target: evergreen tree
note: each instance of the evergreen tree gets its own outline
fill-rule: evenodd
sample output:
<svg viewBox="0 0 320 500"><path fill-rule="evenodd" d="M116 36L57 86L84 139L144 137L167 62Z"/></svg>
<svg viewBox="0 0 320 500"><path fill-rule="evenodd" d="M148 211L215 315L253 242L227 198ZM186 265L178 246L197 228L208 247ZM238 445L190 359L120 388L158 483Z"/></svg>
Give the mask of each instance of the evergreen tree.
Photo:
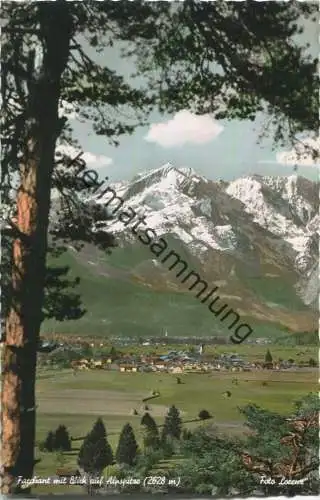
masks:
<svg viewBox="0 0 320 500"><path fill-rule="evenodd" d="M51 431L49 431L43 445L43 448L45 451L52 452L55 450L55 437L53 432Z"/></svg>
<svg viewBox="0 0 320 500"><path fill-rule="evenodd" d="M150 448L155 448L159 447L160 441L159 435L159 431L157 425L155 421L152 417L147 411L143 416L141 420L141 424L144 428L144 434L143 438L144 444L145 449Z"/></svg>
<svg viewBox="0 0 320 500"><path fill-rule="evenodd" d="M98 437L107 437L106 429L102 419L100 416L96 421L93 427L91 432L92 434L97 436Z"/></svg>
<svg viewBox="0 0 320 500"><path fill-rule="evenodd" d="M166 441L168 437L171 438L180 439L182 428L182 422L179 411L174 405L171 406L165 419L164 425L162 431L162 441Z"/></svg>
<svg viewBox="0 0 320 500"><path fill-rule="evenodd" d="M298 492L302 495L317 495L319 490L319 442L318 429L319 399L317 394L311 394L296 403L296 408L292 415L280 415L251 404L240 410L250 431L247 435L242 437L220 435L211 427L197 427L190 438L183 441L180 451L185 459L175 467L174 474L185 478L185 492L211 494L213 490L218 498L230 496L234 486L240 491L233 496L242 497L257 496L255 490L268 497L273 495L294 496ZM309 478L298 486L280 483L282 476L288 479L298 479ZM275 484L257 484L257 470L259 475L274 478Z"/></svg>
<svg viewBox="0 0 320 500"><path fill-rule="evenodd" d="M299 488L299 494L310 495L319 493L319 417L320 403L317 393L310 393L295 404L295 408L291 415L278 414L251 404L241 409L241 413L246 417L246 424L252 431L248 435L245 445L246 456L245 463L247 470L254 474L256 470L268 477L272 477L279 481L283 476L289 479L302 479L308 477L307 481L303 482ZM293 485L281 484L260 486L266 496L278 495L291 496L297 493L297 487Z"/></svg>
<svg viewBox="0 0 320 500"><path fill-rule="evenodd" d="M111 447L107 440L107 436L105 427L100 417L96 422L91 431L85 438L79 452L78 461L79 467L89 474L101 474L105 467L113 463L113 455Z"/></svg>
<svg viewBox="0 0 320 500"><path fill-rule="evenodd" d="M273 362L273 358L271 354L269 349L268 349L265 356L265 362L268 363L268 364Z"/></svg>
<svg viewBox="0 0 320 500"><path fill-rule="evenodd" d="M70 451L71 449L71 440L68 432L65 426L64 425L60 425L55 432L54 437L54 449L58 451L58 450L63 451Z"/></svg>
<svg viewBox="0 0 320 500"><path fill-rule="evenodd" d="M128 423L124 425L124 426L120 435L117 449L116 454L116 459L119 465L126 464L130 466L134 465L137 457L138 447L134 434L133 430L130 424Z"/></svg>
<svg viewBox="0 0 320 500"><path fill-rule="evenodd" d="M117 351L113 345L110 350L110 351L109 355L113 362L116 358L117 360L118 355Z"/></svg>

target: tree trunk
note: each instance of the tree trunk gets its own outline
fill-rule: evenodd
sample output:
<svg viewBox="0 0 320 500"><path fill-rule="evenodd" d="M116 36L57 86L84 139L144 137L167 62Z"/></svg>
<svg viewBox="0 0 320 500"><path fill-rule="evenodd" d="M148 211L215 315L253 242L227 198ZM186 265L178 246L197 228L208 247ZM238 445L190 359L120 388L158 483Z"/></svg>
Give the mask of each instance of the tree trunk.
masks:
<svg viewBox="0 0 320 500"><path fill-rule="evenodd" d="M30 73L28 104L28 113L25 134L25 147L20 165L20 186L17 197L17 219L15 223L16 236L13 243L12 286L12 297L6 322L2 364L1 423L2 436L1 465L1 494L17 493L20 489L15 480L20 476L25 479L32 478L35 458L34 450L35 440L35 389L37 346L42 318L47 245L47 235L50 205L50 193L56 140L59 133L58 106L60 94L61 76L68 60L71 31L71 24L68 4L64 2L48 2L37 5L37 14L40 27L40 40L43 50L43 58L40 76Z"/></svg>

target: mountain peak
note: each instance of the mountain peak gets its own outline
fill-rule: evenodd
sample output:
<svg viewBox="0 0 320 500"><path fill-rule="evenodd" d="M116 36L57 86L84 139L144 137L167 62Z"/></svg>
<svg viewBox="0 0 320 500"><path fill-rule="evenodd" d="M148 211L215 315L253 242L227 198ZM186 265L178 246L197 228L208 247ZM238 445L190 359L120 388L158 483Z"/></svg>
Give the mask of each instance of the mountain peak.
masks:
<svg viewBox="0 0 320 500"><path fill-rule="evenodd" d="M181 174L187 177L200 177L195 170L190 167L184 167L186 166L178 167L174 166L172 163L168 162L158 168L144 171L139 173L134 177L133 181L140 181L144 178L151 176L160 178L161 177L165 177L169 174L173 172L176 174Z"/></svg>

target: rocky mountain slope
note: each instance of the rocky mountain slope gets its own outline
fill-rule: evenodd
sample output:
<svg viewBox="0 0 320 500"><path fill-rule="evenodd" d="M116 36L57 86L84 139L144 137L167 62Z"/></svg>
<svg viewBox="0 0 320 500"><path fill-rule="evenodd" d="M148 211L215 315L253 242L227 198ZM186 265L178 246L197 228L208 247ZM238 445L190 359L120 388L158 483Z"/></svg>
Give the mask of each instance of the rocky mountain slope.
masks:
<svg viewBox="0 0 320 500"><path fill-rule="evenodd" d="M150 249L143 244L132 230L133 222L129 224L119 215L125 211L145 217L144 226L140 226L143 231L147 228L152 229L157 238L165 238L169 249L177 252L188 264L189 271L194 270L212 287L219 286L219 294L231 307L248 320L281 324L292 330L309 330L315 328L316 314L315 309L319 288L318 277L318 241L319 235L318 184L296 175L285 177L266 177L255 175L228 182L223 181L213 182L200 176L190 168L178 168L167 164L158 169L137 175L133 180L109 185L124 202L121 207L118 198L111 201L112 195L106 184L91 198L89 202L105 205L113 218L107 223L100 223L99 227L116 235L118 246L109 257L100 257L89 247L76 255L78 262L89 267L94 274L111 276L121 272L123 282L137 283L146 289L166 293L191 294L176 276L176 272L170 271Z"/></svg>

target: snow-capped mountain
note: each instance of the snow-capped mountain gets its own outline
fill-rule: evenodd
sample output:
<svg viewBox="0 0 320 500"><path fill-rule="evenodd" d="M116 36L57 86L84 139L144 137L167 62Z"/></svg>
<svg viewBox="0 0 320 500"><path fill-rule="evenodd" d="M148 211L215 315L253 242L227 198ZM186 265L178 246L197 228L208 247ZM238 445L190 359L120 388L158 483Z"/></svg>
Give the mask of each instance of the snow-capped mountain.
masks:
<svg viewBox="0 0 320 500"><path fill-rule="evenodd" d="M318 208L318 184L298 176L280 177L248 176L229 182L221 181L213 182L197 174L194 170L185 167L177 168L168 163L160 168L137 175L130 181L103 185L89 201L107 206L112 219L99 226L116 236L122 257L128 253L128 273L141 284L163 290L185 291L176 276L161 264L152 252L146 250L131 229L132 224L125 224L119 214L125 211L133 212L139 217L145 216L145 228L153 229L158 238L163 237L170 244L170 248L180 254L196 272L209 283L219 284L220 292L239 313L258 320L286 325L289 329L311 329L315 319L314 307L320 290L317 278L318 266L319 213ZM112 188L124 203L119 205L119 198L110 201L113 195L108 188ZM114 265L111 257L110 265Z"/></svg>
<svg viewBox="0 0 320 500"><path fill-rule="evenodd" d="M239 226L239 216L258 230L263 230L268 238L273 238L278 245L285 244L293 267L298 272L306 276L313 267L317 256L317 245L319 233L318 189L316 184L304 178L293 175L289 177L265 177L257 175L238 179L232 182L212 182L200 176L192 168L175 168L169 163L160 168L137 176L132 181L110 185L125 202L124 207L130 207L138 213L146 215L146 225L156 231L159 236L169 233L177 237L191 249L196 248L196 252L214 250L224 252L242 252L244 243L240 237L242 230ZM105 228L117 234L125 234L125 225L115 217ZM103 196L98 193L95 197L98 204L107 204L110 199L110 191ZM116 204L109 203L110 211ZM102 186L100 192L107 188Z"/></svg>

